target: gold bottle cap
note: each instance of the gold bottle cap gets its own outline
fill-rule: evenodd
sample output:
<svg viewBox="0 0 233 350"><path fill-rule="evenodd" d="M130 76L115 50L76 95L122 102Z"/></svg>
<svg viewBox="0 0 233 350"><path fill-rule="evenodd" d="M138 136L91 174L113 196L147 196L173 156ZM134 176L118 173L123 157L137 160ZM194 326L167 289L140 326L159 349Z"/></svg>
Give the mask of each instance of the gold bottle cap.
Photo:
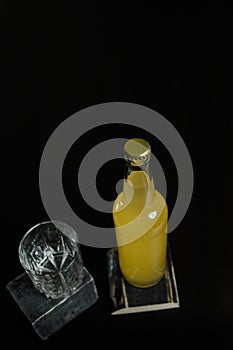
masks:
<svg viewBox="0 0 233 350"><path fill-rule="evenodd" d="M151 148L148 142L143 139L138 138L134 138L127 141L124 147L124 152L125 152L124 156L125 160L132 162L134 166L141 166L146 162L150 161Z"/></svg>

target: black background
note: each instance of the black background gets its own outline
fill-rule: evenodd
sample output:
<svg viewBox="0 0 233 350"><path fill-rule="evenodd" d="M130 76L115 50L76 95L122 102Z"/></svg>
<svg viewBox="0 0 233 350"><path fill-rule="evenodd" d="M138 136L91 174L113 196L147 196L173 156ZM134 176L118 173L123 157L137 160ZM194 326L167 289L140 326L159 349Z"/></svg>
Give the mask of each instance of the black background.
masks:
<svg viewBox="0 0 233 350"><path fill-rule="evenodd" d="M224 346L230 345L229 338L233 315L232 296L232 266L231 257L232 241L231 226L229 222L231 178L227 168L230 158L226 153L230 148L231 117L224 109L225 90L224 71L226 66L229 29L232 17L229 9L207 7L198 14L187 13L180 8L170 9L170 14L163 15L157 9L144 6L131 8L109 5L86 4L76 9L66 6L58 6L45 9L1 6L1 29L2 141L2 238L1 271L3 275L2 303L4 308L3 322L9 345L17 339L18 344L30 346L37 344L44 346L58 345L63 341L67 341L67 346L78 346L84 340L97 345L124 344L127 337L132 345L165 344L215 344L218 339ZM136 103L152 108L168 119L176 128L188 147L194 166L195 184L192 202L184 219L177 229L169 236L175 267L181 305L179 309L123 316L110 316L111 304L109 299L106 264L106 249L82 246L83 261L95 279L100 298L97 303L46 341L40 340L4 286L12 279L22 272L17 253L19 241L25 232L33 225L48 218L40 197L38 179L40 158L47 140L55 128L73 113L92 105L113 101L120 101ZM103 128L83 136L70 150L64 168L64 185L67 197L74 208L83 208L75 181L77 161L96 143L112 137L145 136L151 143L155 154L164 168L168 183L168 203L170 211L174 204L177 188L176 172L171 158L162 145L148 133L131 127ZM121 162L117 161L107 165L100 170L97 185L102 196L113 200L115 193L113 183L122 176ZM94 222L111 224L111 216L100 217L97 213L91 217Z"/></svg>

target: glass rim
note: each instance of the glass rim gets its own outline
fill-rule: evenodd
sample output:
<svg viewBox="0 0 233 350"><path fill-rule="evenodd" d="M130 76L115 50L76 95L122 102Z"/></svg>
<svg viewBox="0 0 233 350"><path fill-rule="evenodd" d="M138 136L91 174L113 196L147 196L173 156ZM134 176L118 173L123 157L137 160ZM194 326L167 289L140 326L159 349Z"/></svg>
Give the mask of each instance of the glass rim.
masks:
<svg viewBox="0 0 233 350"><path fill-rule="evenodd" d="M48 224L54 224L54 226L58 228L56 225L57 224L64 226L65 226L70 229L75 233L75 235L77 234L75 230L69 225L66 223L62 221L54 220L46 220L48 221L43 221L36 224L27 230L26 232L21 239L19 245L20 246L27 237L33 230L39 226L40 226ZM67 236L67 237L71 239L71 238ZM60 232L63 234L65 233Z"/></svg>

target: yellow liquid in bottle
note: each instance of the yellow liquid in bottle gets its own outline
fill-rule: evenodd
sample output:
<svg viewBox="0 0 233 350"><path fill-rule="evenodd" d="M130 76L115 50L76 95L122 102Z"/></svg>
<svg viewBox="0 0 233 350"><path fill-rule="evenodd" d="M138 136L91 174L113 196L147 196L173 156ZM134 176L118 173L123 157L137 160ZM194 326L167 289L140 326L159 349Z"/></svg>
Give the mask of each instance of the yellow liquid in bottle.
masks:
<svg viewBox="0 0 233 350"><path fill-rule="evenodd" d="M166 203L163 197L159 192L155 190L153 182L150 181L148 175L143 171L133 171L125 182L123 192L120 193L114 203L113 212L118 249L119 262L122 273L125 279L131 284L138 287L149 287L158 283L163 276L165 270L166 264L167 230L167 224L168 212Z"/></svg>

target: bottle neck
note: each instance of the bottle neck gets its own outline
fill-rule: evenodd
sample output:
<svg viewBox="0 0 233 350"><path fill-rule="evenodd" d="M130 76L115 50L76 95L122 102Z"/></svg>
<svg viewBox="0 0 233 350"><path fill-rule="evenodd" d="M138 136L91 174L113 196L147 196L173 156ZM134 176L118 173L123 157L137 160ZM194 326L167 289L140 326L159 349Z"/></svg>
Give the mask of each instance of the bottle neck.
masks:
<svg viewBox="0 0 233 350"><path fill-rule="evenodd" d="M150 172L149 162L145 163L140 166L137 166L132 163L133 162L127 161L126 161L125 165L125 169L124 178L125 180L129 179L130 175L134 172L137 172L139 175L139 172L142 172L147 175L150 181L153 181L153 179Z"/></svg>
<svg viewBox="0 0 233 350"><path fill-rule="evenodd" d="M141 166L137 166L130 161L127 160L125 165L124 184L124 194L127 201L130 201L132 198L137 199L137 198L141 201L149 200L149 202L154 195L154 183L153 178L150 172L149 162L144 162Z"/></svg>

